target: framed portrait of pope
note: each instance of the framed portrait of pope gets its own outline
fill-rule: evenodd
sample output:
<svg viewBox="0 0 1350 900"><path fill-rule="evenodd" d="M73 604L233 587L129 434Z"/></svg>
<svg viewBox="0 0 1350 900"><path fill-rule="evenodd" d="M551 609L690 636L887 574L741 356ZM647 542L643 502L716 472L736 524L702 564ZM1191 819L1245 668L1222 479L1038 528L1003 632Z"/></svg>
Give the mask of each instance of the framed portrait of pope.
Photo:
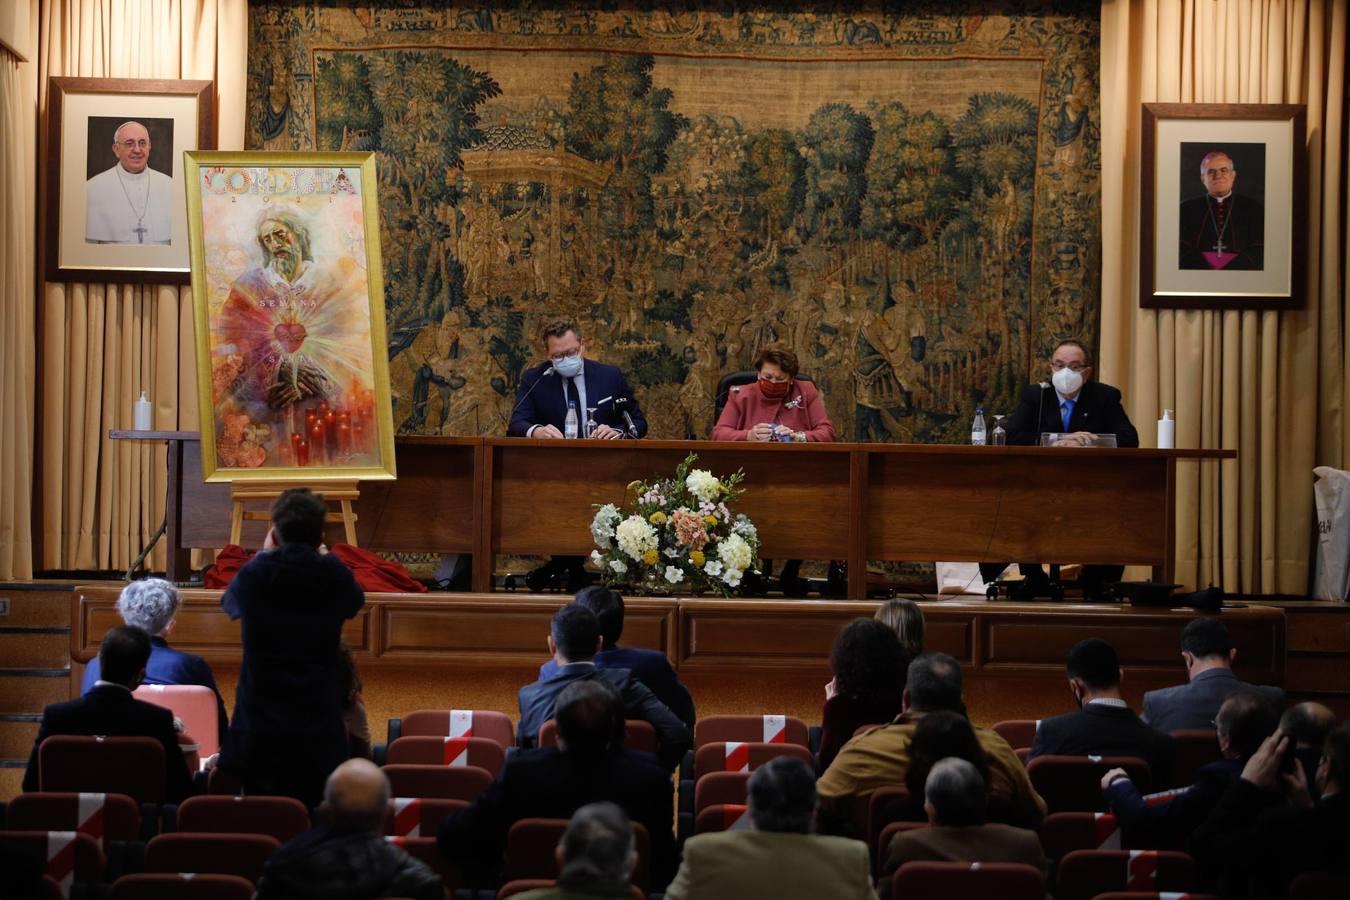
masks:
<svg viewBox="0 0 1350 900"><path fill-rule="evenodd" d="M395 477L392 412L388 368L374 153L189 152L185 159L203 476L208 482L381 480Z"/></svg>
<svg viewBox="0 0 1350 900"><path fill-rule="evenodd" d="M47 138L46 266L48 280L187 284L189 269L183 152L214 148L213 82L207 81L52 77Z"/></svg>

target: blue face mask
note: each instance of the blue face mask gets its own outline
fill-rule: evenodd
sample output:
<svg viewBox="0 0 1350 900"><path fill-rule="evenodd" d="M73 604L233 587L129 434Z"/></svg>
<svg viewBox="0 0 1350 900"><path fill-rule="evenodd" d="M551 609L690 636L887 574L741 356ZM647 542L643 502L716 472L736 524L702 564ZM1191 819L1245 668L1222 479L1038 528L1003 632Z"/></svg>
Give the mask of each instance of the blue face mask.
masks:
<svg viewBox="0 0 1350 900"><path fill-rule="evenodd" d="M581 354L577 354L576 356L566 357L552 364L555 370L558 375L569 378L574 377L580 373L582 369L583 361Z"/></svg>

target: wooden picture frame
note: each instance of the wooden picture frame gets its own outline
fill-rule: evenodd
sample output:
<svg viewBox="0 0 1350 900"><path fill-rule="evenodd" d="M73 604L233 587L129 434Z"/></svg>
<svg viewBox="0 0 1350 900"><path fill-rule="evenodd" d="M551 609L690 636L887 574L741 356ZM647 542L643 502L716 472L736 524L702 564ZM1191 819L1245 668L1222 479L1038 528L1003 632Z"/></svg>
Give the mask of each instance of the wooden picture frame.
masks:
<svg viewBox="0 0 1350 900"><path fill-rule="evenodd" d="M53 77L50 82L46 145L45 251L46 281L187 284L190 277L182 153L215 147L214 82L205 80L120 79ZM144 129L145 146L121 153L111 140L126 126L135 124Z"/></svg>
<svg viewBox="0 0 1350 900"><path fill-rule="evenodd" d="M1306 107L1292 104L1152 104L1143 104L1141 137L1140 304L1146 308L1292 309L1303 307L1305 282L1302 250L1306 246L1307 202Z"/></svg>
<svg viewBox="0 0 1350 900"><path fill-rule="evenodd" d="M239 152L187 152L185 161L203 470L206 482L285 481L301 483L394 479L394 434L389 381L375 158L370 152Z"/></svg>

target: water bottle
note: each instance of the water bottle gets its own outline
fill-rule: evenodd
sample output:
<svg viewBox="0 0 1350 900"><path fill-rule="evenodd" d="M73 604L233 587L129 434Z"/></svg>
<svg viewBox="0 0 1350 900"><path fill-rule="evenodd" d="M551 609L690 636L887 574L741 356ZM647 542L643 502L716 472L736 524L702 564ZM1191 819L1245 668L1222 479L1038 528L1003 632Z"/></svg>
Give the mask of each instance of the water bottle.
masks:
<svg viewBox="0 0 1350 900"><path fill-rule="evenodd" d="M977 406L976 412L972 426L971 437L971 443L975 446L984 446L986 443L986 426L982 406Z"/></svg>
<svg viewBox="0 0 1350 900"><path fill-rule="evenodd" d="M566 439L577 439L579 435L579 418L575 401L569 401L569 406L565 420L564 435Z"/></svg>

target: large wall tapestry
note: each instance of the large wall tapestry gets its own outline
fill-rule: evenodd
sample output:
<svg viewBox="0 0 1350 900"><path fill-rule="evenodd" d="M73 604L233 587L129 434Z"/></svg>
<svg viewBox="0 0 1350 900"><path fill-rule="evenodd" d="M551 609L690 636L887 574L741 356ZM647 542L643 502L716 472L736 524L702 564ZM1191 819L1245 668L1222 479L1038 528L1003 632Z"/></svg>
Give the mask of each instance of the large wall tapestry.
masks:
<svg viewBox="0 0 1350 900"><path fill-rule="evenodd" d="M810 12L776 12L771 5L660 3L438 5L261 4L250 7L248 147L258 149L377 151L394 423L402 434L503 434L520 372L541 355L534 334L543 318L568 313L583 323L591 356L626 366L657 437L707 436L719 377L748 367L760 345L779 340L796 348L845 440L966 441L973 409L1011 413L1018 388L1061 336L1095 342L1098 315L1099 191L1098 21L1094 4L809 4Z"/></svg>

